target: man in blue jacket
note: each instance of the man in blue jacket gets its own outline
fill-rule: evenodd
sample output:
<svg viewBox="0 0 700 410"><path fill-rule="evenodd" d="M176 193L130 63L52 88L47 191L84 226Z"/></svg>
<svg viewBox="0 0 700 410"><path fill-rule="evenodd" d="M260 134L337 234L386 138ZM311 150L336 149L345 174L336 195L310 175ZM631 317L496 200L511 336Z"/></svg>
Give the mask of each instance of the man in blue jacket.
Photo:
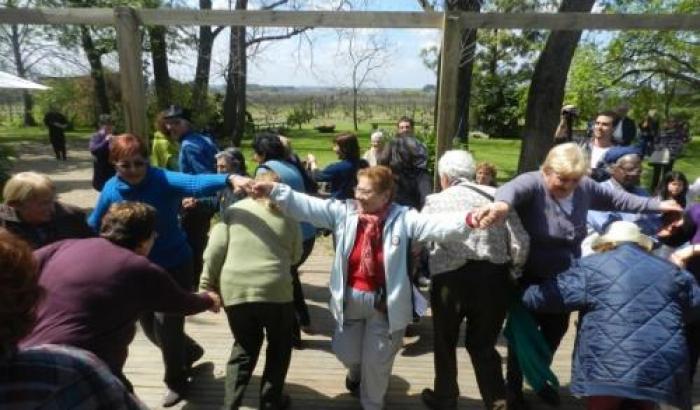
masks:
<svg viewBox="0 0 700 410"><path fill-rule="evenodd" d="M218 148L210 136L196 132L193 128L188 110L173 105L166 111L164 116L169 133L180 141L180 147L178 163L180 172L188 174L216 174L216 156ZM193 287L197 287L203 266L203 253L206 246L210 223L213 213L207 205L199 202L196 198L185 198L182 203L182 217L181 222L183 229L187 235L188 243L192 249L194 278Z"/></svg>
<svg viewBox="0 0 700 410"><path fill-rule="evenodd" d="M683 409L690 408L690 387L688 375L688 350L684 333L684 321L700 309L700 290L692 275L669 262L649 254L653 242L633 222L617 221L610 225L608 232L595 240L592 247L600 253L583 258L566 271L539 285L529 287L523 296L523 302L528 308L543 312L581 311L577 338L572 367L571 393L587 398L587 409L606 410L627 408L654 409L656 404L667 404Z"/></svg>

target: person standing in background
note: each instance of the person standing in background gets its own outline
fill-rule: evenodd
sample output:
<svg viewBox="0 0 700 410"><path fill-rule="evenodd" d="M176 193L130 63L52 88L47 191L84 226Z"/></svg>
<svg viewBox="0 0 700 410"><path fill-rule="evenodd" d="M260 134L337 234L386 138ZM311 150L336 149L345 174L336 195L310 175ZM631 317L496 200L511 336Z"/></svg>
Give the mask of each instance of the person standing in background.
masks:
<svg viewBox="0 0 700 410"><path fill-rule="evenodd" d="M179 106L171 106L164 114L165 122L171 136L180 142L180 147L178 159L178 167L180 172L193 175L216 173L216 155L219 149L209 136L194 131L190 118L190 113ZM213 213L205 204L199 203L195 197L187 197L182 200L181 223L187 237L188 243L192 250L194 275L193 276L193 286L197 287L203 264L203 253L206 246L210 224Z"/></svg>
<svg viewBox="0 0 700 410"><path fill-rule="evenodd" d="M53 105L45 115L43 121L47 127L49 132L49 139L55 154L57 160L67 160L66 144L65 137L65 130L69 125L65 116L58 112Z"/></svg>
<svg viewBox="0 0 700 410"><path fill-rule="evenodd" d="M97 132L91 136L89 147L91 153L93 157L93 171L92 184L93 188L99 192L101 191L106 181L116 173L114 167L109 160L109 149L110 141L113 135L113 122L110 114L101 114L99 117L99 128Z"/></svg>
<svg viewBox="0 0 700 410"><path fill-rule="evenodd" d="M155 129L151 153L149 158L152 166L163 168L173 171L178 171L179 147L178 141L170 134L166 125L165 116L165 111L161 111L156 117L154 127Z"/></svg>
<svg viewBox="0 0 700 410"><path fill-rule="evenodd" d="M640 124L640 147L642 151L642 155L646 156L650 155L654 147L654 141L659 137L660 129L660 124L657 115L657 109L650 109L644 119Z"/></svg>
<svg viewBox="0 0 700 410"><path fill-rule="evenodd" d="M377 166L377 158L381 153L384 147L384 135L382 131L377 130L372 133L370 137L370 148L364 153L363 157L367 162L369 166Z"/></svg>
<svg viewBox="0 0 700 410"><path fill-rule="evenodd" d="M616 145L625 146L629 146L636 137L637 129L635 122L627 116L629 109L629 105L625 103L618 105L616 111L617 117L614 123L613 141Z"/></svg>

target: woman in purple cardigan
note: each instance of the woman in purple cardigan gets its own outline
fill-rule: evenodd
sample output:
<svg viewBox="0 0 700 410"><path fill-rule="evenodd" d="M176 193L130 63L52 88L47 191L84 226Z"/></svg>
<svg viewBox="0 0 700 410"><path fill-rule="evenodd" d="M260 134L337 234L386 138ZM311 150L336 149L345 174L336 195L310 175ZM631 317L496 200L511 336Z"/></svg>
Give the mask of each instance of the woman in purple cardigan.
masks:
<svg viewBox="0 0 700 410"><path fill-rule="evenodd" d="M40 272L39 283L46 293L37 307L37 322L31 333L21 343L22 348L44 344L63 344L88 350L104 361L112 371L131 391L131 385L121 371L127 359L128 347L135 334L135 323L141 313L155 311L188 315L198 313L207 309L218 310L221 298L214 292L191 293L184 290L160 267L146 259L155 241L156 210L147 204L136 202L124 202L112 205L102 220L99 238L60 241L42 248L34 253Z"/></svg>
<svg viewBox="0 0 700 410"><path fill-rule="evenodd" d="M496 193L494 202L481 208L474 215L480 227L485 228L503 221L511 208L516 210L531 240L529 257L523 269L520 284L526 287L533 284L538 284L568 269L573 261L581 257L581 243L587 234L586 217L588 210L634 212L682 212L681 208L673 201L660 201L656 199L639 197L622 191L615 191L598 184L587 176L589 162L581 148L573 142L555 146L550 150L540 170L522 174L500 187ZM569 313L545 314L532 312L553 353L568 329ZM527 408L522 395L522 375L513 350L509 348L507 376L509 408ZM540 395L546 402L555 403L559 402L558 392L546 389Z"/></svg>

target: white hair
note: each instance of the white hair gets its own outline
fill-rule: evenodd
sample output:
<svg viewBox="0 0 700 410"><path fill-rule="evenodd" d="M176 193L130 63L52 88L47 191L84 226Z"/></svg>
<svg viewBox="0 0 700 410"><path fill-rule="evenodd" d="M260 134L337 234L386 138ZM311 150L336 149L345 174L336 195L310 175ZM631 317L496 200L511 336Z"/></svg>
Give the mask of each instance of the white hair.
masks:
<svg viewBox="0 0 700 410"><path fill-rule="evenodd" d="M465 178L471 181L475 176L475 163L473 157L469 152L462 150L449 150L443 154L438 163L438 171L441 176L447 177L449 181Z"/></svg>
<svg viewBox="0 0 700 410"><path fill-rule="evenodd" d="M376 131L372 133L370 137L370 140L374 142L379 142L383 140L384 139L384 135L382 131Z"/></svg>

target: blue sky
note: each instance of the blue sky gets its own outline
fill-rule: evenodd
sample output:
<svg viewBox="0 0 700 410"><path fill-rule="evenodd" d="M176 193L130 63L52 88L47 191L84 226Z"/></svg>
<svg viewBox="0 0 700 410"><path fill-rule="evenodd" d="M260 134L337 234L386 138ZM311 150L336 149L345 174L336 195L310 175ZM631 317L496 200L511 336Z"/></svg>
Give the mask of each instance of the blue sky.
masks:
<svg viewBox="0 0 700 410"><path fill-rule="evenodd" d="M337 31L332 29L314 29L307 34L311 42L304 41L300 42L297 38L267 43L255 57L249 60L248 74L250 83L283 86L348 86L350 81L350 75L348 67L346 45L339 43ZM376 36L389 45L387 61L367 82L366 87L411 88L418 88L435 83L435 74L424 66L420 57L420 49L440 43L440 30L410 29L391 29L389 30L358 30L359 45L369 36ZM225 31L218 36L215 46L212 68L212 84L224 83L222 75L228 60L227 56L229 33ZM180 55L171 59L171 75L179 79L187 81L192 79L196 57L195 50L182 50ZM417 0L404 0L378 1L366 1L368 10L405 11L421 11ZM319 9L326 8L330 1L308 1L308 9ZM228 1L218 0L214 2L214 8L227 8Z"/></svg>

